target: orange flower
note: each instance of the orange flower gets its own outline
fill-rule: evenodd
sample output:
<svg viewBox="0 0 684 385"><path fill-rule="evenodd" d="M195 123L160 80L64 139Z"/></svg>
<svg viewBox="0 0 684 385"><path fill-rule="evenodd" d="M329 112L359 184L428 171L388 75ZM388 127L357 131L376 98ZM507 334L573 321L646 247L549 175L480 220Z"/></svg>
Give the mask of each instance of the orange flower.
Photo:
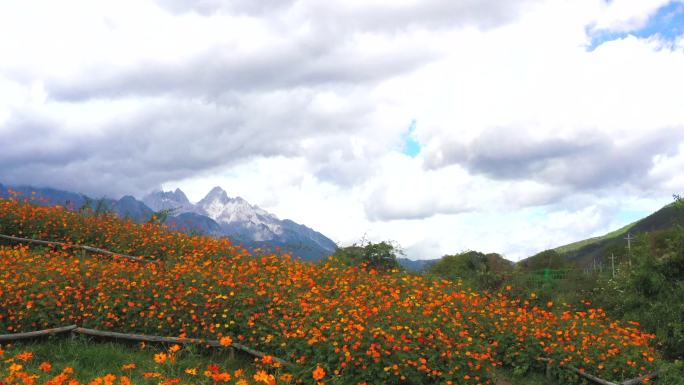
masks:
<svg viewBox="0 0 684 385"><path fill-rule="evenodd" d="M162 352L159 353L154 355L154 361L157 363L161 364L167 361L168 360L168 356L166 353Z"/></svg>
<svg viewBox="0 0 684 385"><path fill-rule="evenodd" d="M322 367L318 366L313 370L312 375L314 380L318 381L324 378L326 374L325 370Z"/></svg>
<svg viewBox="0 0 684 385"><path fill-rule="evenodd" d="M33 354L32 352L24 351L16 356L16 358L23 361L27 361L33 358Z"/></svg>
<svg viewBox="0 0 684 385"><path fill-rule="evenodd" d="M124 364L122 367L123 370L133 369L136 368L136 364L134 363L130 363L128 364Z"/></svg>
<svg viewBox="0 0 684 385"><path fill-rule="evenodd" d="M225 336L220 338L219 342L221 346L231 346L233 342L232 338L228 336Z"/></svg>
<svg viewBox="0 0 684 385"><path fill-rule="evenodd" d="M253 376L254 380L258 382L262 382L267 383L269 382L269 377L267 373L265 371L261 370L254 374Z"/></svg>
<svg viewBox="0 0 684 385"><path fill-rule="evenodd" d="M52 365L48 362L43 362L39 365L39 369L44 372L46 373L50 371L52 369Z"/></svg>
<svg viewBox="0 0 684 385"><path fill-rule="evenodd" d="M226 372L220 372L222 373L214 374L212 377L212 379L216 382L225 382L230 381L231 377L230 373Z"/></svg>

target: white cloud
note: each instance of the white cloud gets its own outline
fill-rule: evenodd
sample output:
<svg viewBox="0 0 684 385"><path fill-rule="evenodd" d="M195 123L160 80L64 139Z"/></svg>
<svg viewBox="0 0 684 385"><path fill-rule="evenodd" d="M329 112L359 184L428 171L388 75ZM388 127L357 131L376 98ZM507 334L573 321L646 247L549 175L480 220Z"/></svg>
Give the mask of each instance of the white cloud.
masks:
<svg viewBox="0 0 684 385"><path fill-rule="evenodd" d="M684 181L678 176L683 164L684 114L678 93L684 88L684 37L676 43L631 36L605 42L589 51L593 33L628 32L643 27L666 1L595 0L483 1L334 1L232 2L168 0L70 3L13 1L0 3L0 135L13 139L0 141L0 182L48 185L99 195L140 194L160 185L183 188L195 201L216 184L277 214L309 225L343 244L358 241L365 233L374 240L393 239L404 245L412 257L429 258L466 249L500 252L514 258L611 229L620 210L645 210L666 202L670 194L684 189ZM421 151L415 159L400 154L403 137L414 118Z"/></svg>
<svg viewBox="0 0 684 385"><path fill-rule="evenodd" d="M594 26L594 30L607 30L617 32L629 32L643 27L647 22L649 18L655 14L657 10L671 2L671 0L615 0L608 2L603 2L600 6L600 10Z"/></svg>

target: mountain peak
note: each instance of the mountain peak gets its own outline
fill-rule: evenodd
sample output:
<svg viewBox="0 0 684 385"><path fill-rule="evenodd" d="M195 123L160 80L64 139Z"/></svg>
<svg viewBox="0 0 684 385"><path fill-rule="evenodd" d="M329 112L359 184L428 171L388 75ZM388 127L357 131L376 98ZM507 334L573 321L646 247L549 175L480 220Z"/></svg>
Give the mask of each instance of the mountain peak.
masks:
<svg viewBox="0 0 684 385"><path fill-rule="evenodd" d="M205 196L204 200L211 200L219 198L220 199L224 200L228 200L228 196L225 190L224 190L219 186L215 186L217 187L212 188L209 193Z"/></svg>
<svg viewBox="0 0 684 385"><path fill-rule="evenodd" d="M176 188L173 193L173 195L176 199L177 201L186 204L184 203L189 203L189 201L187 197L183 191L179 188Z"/></svg>
<svg viewBox="0 0 684 385"><path fill-rule="evenodd" d="M154 191L142 198L142 200L147 206L156 211L165 210L175 210L179 209L182 211L191 211L193 206L183 191L177 188L175 191L170 191L166 192L162 190Z"/></svg>

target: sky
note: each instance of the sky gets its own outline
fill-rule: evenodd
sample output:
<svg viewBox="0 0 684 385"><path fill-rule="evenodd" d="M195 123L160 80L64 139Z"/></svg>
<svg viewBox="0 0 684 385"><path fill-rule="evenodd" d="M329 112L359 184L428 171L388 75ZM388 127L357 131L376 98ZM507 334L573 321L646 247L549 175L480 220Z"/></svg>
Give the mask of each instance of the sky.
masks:
<svg viewBox="0 0 684 385"><path fill-rule="evenodd" d="M411 259L429 259L468 250L499 253L515 261L543 250L607 232L653 212L684 189L684 1L652 0L262 0L54 1L6 0L0 2L0 184L45 186L116 198L128 193L140 197L153 190L181 188L195 202L216 185L277 215L312 227L344 246L366 239L396 241Z"/></svg>

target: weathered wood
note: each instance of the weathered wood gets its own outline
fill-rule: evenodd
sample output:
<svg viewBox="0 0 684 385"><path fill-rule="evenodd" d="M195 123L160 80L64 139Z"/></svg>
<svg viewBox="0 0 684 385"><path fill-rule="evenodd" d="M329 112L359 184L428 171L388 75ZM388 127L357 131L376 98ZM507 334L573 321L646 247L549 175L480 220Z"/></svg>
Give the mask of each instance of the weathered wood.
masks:
<svg viewBox="0 0 684 385"><path fill-rule="evenodd" d="M32 338L62 333L71 332L78 327L75 325L68 326L60 327L48 329L29 332L20 333L6 334L0 335L0 342L13 341L24 339Z"/></svg>
<svg viewBox="0 0 684 385"><path fill-rule="evenodd" d="M131 260L138 262L151 263L157 262L152 260L141 258L120 253L113 252L106 250L85 245L69 244L63 242L53 241L49 241L12 236L8 235L0 234L0 238L18 242L29 243L53 246L71 247L78 248L95 253L119 257Z"/></svg>
<svg viewBox="0 0 684 385"><path fill-rule="evenodd" d="M138 341L164 343L189 344L193 344L217 347L228 347L243 351L251 355L258 357L263 357L267 355L266 353L253 349L238 343L233 343L229 346L223 346L216 340L210 340L191 338L168 337L134 334L121 333L117 332L103 331L78 327L72 331L76 333L94 336ZM292 363L273 356L273 360L284 365L293 365Z"/></svg>
<svg viewBox="0 0 684 385"><path fill-rule="evenodd" d="M562 365L560 366L576 373L581 376L594 382L603 385L618 385L618 384L605 380L585 372L574 367L569 365Z"/></svg>
<svg viewBox="0 0 684 385"><path fill-rule="evenodd" d="M592 375L570 365L557 365L561 368L572 371L585 378L600 384L605 385L618 385L618 384L608 381ZM552 362L551 359L543 357L538 357L537 360L546 363L546 371L548 376Z"/></svg>
<svg viewBox="0 0 684 385"><path fill-rule="evenodd" d="M658 377L658 370L633 379L627 380L618 384L608 381L592 375L576 368L570 365L559 365L560 367L574 372L585 378L595 382L599 384L606 385L637 385L641 383L646 379L652 379ZM552 360L548 358L542 357L538 357L537 360L541 361L546 363L546 371L548 377L549 367Z"/></svg>
<svg viewBox="0 0 684 385"><path fill-rule="evenodd" d="M551 366L550 362L546 362L545 367L545 377L550 380L552 376L551 371Z"/></svg>
<svg viewBox="0 0 684 385"><path fill-rule="evenodd" d="M620 385L635 385L640 384L644 381L642 380L657 378L659 374L660 373L656 370L657 371L652 372L636 378L622 382Z"/></svg>
<svg viewBox="0 0 684 385"><path fill-rule="evenodd" d="M135 334L131 334L108 331L100 331L100 330L78 327L73 330L74 333L103 337L131 340L136 341L183 344L181 345L192 344L199 344L217 347L221 346L218 341L199 339L191 338L169 337Z"/></svg>

